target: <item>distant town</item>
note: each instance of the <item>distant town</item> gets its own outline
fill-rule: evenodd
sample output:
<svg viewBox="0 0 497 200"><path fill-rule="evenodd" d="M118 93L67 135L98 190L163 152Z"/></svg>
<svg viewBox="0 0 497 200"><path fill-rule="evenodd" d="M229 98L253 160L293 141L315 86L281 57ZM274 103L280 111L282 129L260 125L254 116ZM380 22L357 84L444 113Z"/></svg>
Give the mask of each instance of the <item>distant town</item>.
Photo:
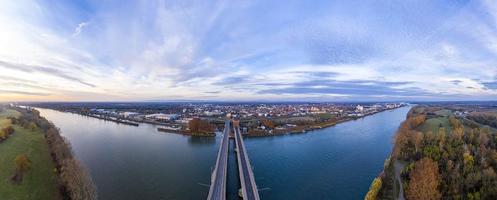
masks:
<svg viewBox="0 0 497 200"><path fill-rule="evenodd" d="M338 123L359 118L387 110L401 107L409 104L401 102L395 103L360 103L356 104L348 103L236 103L55 103L33 103L28 106L53 109L87 116L129 125L137 126L141 123L148 123L158 125L158 131L181 133L189 135L210 136L215 135L215 131L221 130L227 116L239 120L244 134L251 136L261 136L294 133L300 133L316 129L332 126Z"/></svg>

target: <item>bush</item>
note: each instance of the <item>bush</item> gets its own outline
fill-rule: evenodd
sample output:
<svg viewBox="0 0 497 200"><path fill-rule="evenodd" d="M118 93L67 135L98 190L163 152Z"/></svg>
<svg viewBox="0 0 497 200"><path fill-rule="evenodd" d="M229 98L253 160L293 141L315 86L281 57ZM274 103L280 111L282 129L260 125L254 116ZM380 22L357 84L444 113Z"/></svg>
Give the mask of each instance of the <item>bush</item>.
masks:
<svg viewBox="0 0 497 200"><path fill-rule="evenodd" d="M0 131L0 142L6 140L10 135L14 133L14 128L13 130L12 126L9 126L1 130Z"/></svg>

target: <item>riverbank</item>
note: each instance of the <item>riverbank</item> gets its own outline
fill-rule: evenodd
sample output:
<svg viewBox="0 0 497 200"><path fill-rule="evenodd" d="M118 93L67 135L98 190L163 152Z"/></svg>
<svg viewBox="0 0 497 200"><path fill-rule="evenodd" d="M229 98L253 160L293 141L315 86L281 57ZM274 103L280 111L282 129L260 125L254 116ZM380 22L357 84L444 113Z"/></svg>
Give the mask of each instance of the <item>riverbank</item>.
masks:
<svg viewBox="0 0 497 200"><path fill-rule="evenodd" d="M52 172L56 165L51 158L47 142L40 128L28 129L18 125L13 125L8 117L19 117L20 113L13 110L7 109L0 112L0 130L11 125L15 131L9 137L0 143L0 181L0 195L1 199L61 199L61 195L58 190L57 175ZM31 168L24 174L21 183L13 183L11 179L15 171L15 162L16 156L25 154L31 163Z"/></svg>
<svg viewBox="0 0 497 200"><path fill-rule="evenodd" d="M385 163L384 169L378 178L382 179L383 184L378 193L377 199L437 199L441 197L449 199L473 198L490 199L497 197L497 183L496 166L485 162L476 162L476 160L492 160L497 154L496 141L488 138L493 138L497 132L491 125L488 120L482 120L487 124L479 124L467 118L475 112L484 112L495 113L496 109L492 106L475 108L474 106L446 105L421 105L414 107L409 111L405 121L401 123L396 133L394 144L389 161ZM458 172L463 172L468 175L461 176ZM464 182L464 188L459 187ZM479 184L465 184L467 183L481 183Z"/></svg>
<svg viewBox="0 0 497 200"><path fill-rule="evenodd" d="M139 126L139 123L132 122L128 120L124 120L116 118L115 119L113 118L102 116L94 115L79 113L73 113L75 114L79 114L83 116L91 117L104 120L107 121L111 121L120 124L122 124L134 126Z"/></svg>
<svg viewBox="0 0 497 200"><path fill-rule="evenodd" d="M213 133L191 133L191 132L187 130L177 129L163 128L165 127L159 127L158 126L157 131L162 132L178 134L190 136L207 137L213 137L217 134Z"/></svg>
<svg viewBox="0 0 497 200"><path fill-rule="evenodd" d="M351 117L331 122L324 122L311 125L301 126L297 126L292 128L284 129L275 129L270 133L266 131L261 131L255 132L257 131L248 132L250 133L245 136L254 137L276 136L281 135L296 134L300 134L305 133L312 131L318 130L334 126L341 123L352 121L364 118L373 115L387 111L389 111L404 107L406 106L402 106L398 107L389 109L385 109L377 112L364 114L363 116L357 117Z"/></svg>
<svg viewBox="0 0 497 200"><path fill-rule="evenodd" d="M14 110L19 113L19 116L14 118L9 118L13 125L20 127L29 131L34 131L38 132L38 136L44 139L41 145L47 148L48 161L54 165L47 172L56 178L56 183L58 192L55 197L50 199L86 199L90 200L97 199L96 189L91 177L86 169L73 154L73 150L69 142L59 133L59 128L45 118L40 116L40 112L38 110L26 107L9 107L8 109ZM26 147L31 145L22 144ZM38 151L37 149L30 151ZM32 166L33 168L38 166ZM31 194L29 191L27 194Z"/></svg>
<svg viewBox="0 0 497 200"><path fill-rule="evenodd" d="M123 124L138 127L140 123L144 123L159 126L167 126L165 127L159 127L158 126L157 131L162 132L178 134L190 136L209 137L213 137L216 135L214 132L210 133L192 133L188 130L180 129L169 128L170 124L158 122L148 121L143 120L141 121L137 121L133 120L133 121L123 119L107 117L103 116L94 115L75 112L65 111L54 109L52 109L61 112L65 112L78 115L99 119L106 121L109 121L114 122L118 124Z"/></svg>

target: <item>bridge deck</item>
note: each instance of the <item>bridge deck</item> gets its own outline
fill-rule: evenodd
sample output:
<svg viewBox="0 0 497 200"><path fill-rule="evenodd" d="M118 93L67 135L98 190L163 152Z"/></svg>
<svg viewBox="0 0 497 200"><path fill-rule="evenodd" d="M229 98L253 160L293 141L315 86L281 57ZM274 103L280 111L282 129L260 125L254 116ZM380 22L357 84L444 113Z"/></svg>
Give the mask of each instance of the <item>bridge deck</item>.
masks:
<svg viewBox="0 0 497 200"><path fill-rule="evenodd" d="M224 132L218 154L217 158L216 165L212 174L210 187L209 194L207 200L226 200L226 185L228 161L229 138L230 126L230 122L227 120L225 123Z"/></svg>
<svg viewBox="0 0 497 200"><path fill-rule="evenodd" d="M240 132L239 126L234 127L235 136L235 140L237 151L237 156L239 172L242 194L244 200L260 200L258 190L256 185L254 176L250 162L244 145L243 138Z"/></svg>

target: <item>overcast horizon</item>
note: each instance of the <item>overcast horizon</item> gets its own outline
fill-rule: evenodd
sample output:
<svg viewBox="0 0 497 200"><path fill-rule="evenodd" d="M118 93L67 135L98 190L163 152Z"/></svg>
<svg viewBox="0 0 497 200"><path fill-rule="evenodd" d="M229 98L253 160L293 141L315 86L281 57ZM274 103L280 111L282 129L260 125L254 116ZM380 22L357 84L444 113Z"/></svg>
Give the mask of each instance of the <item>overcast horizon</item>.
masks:
<svg viewBox="0 0 497 200"><path fill-rule="evenodd" d="M32 1L0 1L0 85L0 101L264 101L313 101L317 102L374 101L477 101L497 99L497 4L491 0L397 1L250 1L64 1L49 0Z"/></svg>

